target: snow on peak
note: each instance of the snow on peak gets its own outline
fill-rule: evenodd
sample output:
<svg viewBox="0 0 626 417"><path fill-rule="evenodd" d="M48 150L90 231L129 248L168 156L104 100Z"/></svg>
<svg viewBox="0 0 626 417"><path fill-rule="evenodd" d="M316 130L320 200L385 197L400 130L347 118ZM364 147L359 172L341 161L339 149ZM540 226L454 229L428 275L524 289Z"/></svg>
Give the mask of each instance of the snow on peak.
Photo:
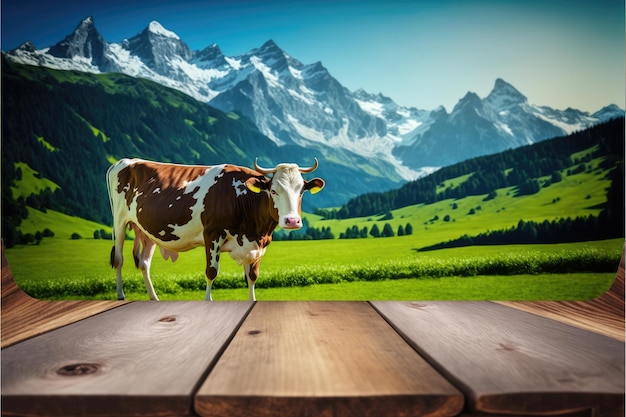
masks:
<svg viewBox="0 0 626 417"><path fill-rule="evenodd" d="M89 16L80 22L80 23L76 28L73 33L67 36L66 39L72 37L81 36L84 34L95 32L97 33L95 26L94 20L92 16Z"/></svg>
<svg viewBox="0 0 626 417"><path fill-rule="evenodd" d="M478 95L474 92L468 91L465 96L458 101L453 110L453 114L454 113L458 112L464 109L478 108L482 106L482 101Z"/></svg>
<svg viewBox="0 0 626 417"><path fill-rule="evenodd" d="M175 33L164 28L159 22L155 21L151 21L148 26L148 31L155 34L170 38L174 38L175 39L180 40L180 37L176 34Z"/></svg>
<svg viewBox="0 0 626 417"><path fill-rule="evenodd" d="M517 91L512 85L501 78L497 78L495 81L494 85L494 89L511 89L515 91Z"/></svg>
<svg viewBox="0 0 626 417"><path fill-rule="evenodd" d="M592 116L601 120L610 120L611 118L624 116L624 111L615 104L611 104L604 107L598 111L593 114Z"/></svg>
<svg viewBox="0 0 626 417"><path fill-rule="evenodd" d="M36 48L34 44L30 41L26 41L17 48L15 49L16 51L19 50L29 52L35 52L36 50Z"/></svg>
<svg viewBox="0 0 626 417"><path fill-rule="evenodd" d="M253 49L253 50L243 56L255 56L262 60L266 64L271 67L273 67L277 64L280 69L289 65L290 57L271 39L264 43L261 47Z"/></svg>
<svg viewBox="0 0 626 417"><path fill-rule="evenodd" d="M276 43L273 39L270 39L264 43L261 47L261 49L281 49Z"/></svg>
<svg viewBox="0 0 626 417"><path fill-rule="evenodd" d="M500 78L498 78L495 83L494 87L486 99L486 102L490 104L493 108L504 110L513 106L527 103L527 97L525 96L510 84Z"/></svg>
<svg viewBox="0 0 626 417"><path fill-rule="evenodd" d="M310 79L317 77L324 77L329 75L327 70L320 61L305 66L303 70L304 76Z"/></svg>

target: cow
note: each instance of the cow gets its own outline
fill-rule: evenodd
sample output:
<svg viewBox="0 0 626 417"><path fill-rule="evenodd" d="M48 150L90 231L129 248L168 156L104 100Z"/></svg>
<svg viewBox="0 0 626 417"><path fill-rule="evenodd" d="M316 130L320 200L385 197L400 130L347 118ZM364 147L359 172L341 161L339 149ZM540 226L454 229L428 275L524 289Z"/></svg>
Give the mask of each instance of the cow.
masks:
<svg viewBox="0 0 626 417"><path fill-rule="evenodd" d="M306 182L301 174L314 172L318 166L318 159L310 168L300 168L297 164L281 163L270 169L258 167L258 157L254 162L254 169L227 164L211 166L182 165L134 159L121 159L107 170L107 184L113 219L113 246L110 257L111 266L116 270L117 297L120 301L125 299L122 283L123 248L127 227L134 231L133 255L136 267L141 270L150 300L158 300L150 276L150 264L157 245L164 259L176 261L179 253L204 245L206 254L206 300L212 300L211 286L219 271L220 253L227 252L244 270L250 300L256 300L254 289L259 273L260 261L272 239L272 233L277 226L291 231L302 228L301 209L302 194L307 191L314 195L326 185L323 179L317 177Z"/></svg>

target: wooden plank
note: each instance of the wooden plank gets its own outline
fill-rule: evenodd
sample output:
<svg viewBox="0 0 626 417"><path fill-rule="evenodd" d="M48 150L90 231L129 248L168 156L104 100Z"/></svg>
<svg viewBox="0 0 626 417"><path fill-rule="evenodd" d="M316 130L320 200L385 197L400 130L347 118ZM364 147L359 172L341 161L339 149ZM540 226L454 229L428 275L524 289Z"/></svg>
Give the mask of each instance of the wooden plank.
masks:
<svg viewBox="0 0 626 417"><path fill-rule="evenodd" d="M624 341L625 337L625 258L623 252L616 278L609 290L599 297L591 300L581 301L555 301L533 302L500 302L505 305L553 319Z"/></svg>
<svg viewBox="0 0 626 417"><path fill-rule="evenodd" d="M449 416L459 414L463 405L463 396L427 364L366 302L263 302L256 305L211 373L202 385L195 399L196 412L205 416L345 416L416 415Z"/></svg>
<svg viewBox="0 0 626 417"><path fill-rule="evenodd" d="M493 303L483 302L374 302L374 307L421 353L441 372L455 382L465 393L467 402L473 411L519 415L540 414L573 413L593 409L595 416L615 416L624 414L624 343L617 340L538 316Z"/></svg>
<svg viewBox="0 0 626 417"><path fill-rule="evenodd" d="M25 341L2 350L2 415L53 415L62 416L85 415L191 415L193 392L232 336L251 307L250 302L164 302L158 303L144 302L129 304Z"/></svg>
<svg viewBox="0 0 626 417"><path fill-rule="evenodd" d="M22 291L15 282L2 247L2 257L1 295L2 299L0 315L2 329L0 346L4 348L20 341L62 326L69 324L98 313L123 305L125 302L113 301L42 301L34 299Z"/></svg>

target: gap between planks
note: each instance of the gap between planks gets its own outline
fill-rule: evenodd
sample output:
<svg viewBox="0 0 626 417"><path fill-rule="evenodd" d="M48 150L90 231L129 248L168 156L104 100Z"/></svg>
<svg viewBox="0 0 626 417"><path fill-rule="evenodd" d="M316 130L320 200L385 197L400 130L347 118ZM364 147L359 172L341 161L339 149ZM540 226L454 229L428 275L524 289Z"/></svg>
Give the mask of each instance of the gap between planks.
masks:
<svg viewBox="0 0 626 417"><path fill-rule="evenodd" d="M441 301L437 302L372 302L373 307L435 368L464 392L468 405L473 412L522 415L549 415L594 410L594 416L618 416L624 413L624 343L620 341L543 317L490 302L462 302Z"/></svg>
<svg viewBox="0 0 626 417"><path fill-rule="evenodd" d="M67 416L98 415L193 415L192 404L197 387L253 306L252 302L137 302L122 306L24 341L2 350L2 415L48 415Z"/></svg>
<svg viewBox="0 0 626 417"><path fill-rule="evenodd" d="M435 370L366 302L257 302L231 342L196 394L195 411L202 416L297 416L301 415L334 416L424 415L437 416L454 416L461 412L464 402L463 395Z"/></svg>

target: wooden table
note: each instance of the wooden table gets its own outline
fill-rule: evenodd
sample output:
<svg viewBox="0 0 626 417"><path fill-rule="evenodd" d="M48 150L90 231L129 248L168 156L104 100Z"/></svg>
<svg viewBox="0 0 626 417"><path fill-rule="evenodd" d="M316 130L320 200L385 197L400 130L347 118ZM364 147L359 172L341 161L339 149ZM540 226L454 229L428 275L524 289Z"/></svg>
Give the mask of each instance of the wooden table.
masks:
<svg viewBox="0 0 626 417"><path fill-rule="evenodd" d="M3 252L2 267L2 415L102 416L107 415L211 416L506 416L514 415L624 416L624 260L611 290L596 300L574 303L408 302L73 302L36 301L25 294L15 285Z"/></svg>

